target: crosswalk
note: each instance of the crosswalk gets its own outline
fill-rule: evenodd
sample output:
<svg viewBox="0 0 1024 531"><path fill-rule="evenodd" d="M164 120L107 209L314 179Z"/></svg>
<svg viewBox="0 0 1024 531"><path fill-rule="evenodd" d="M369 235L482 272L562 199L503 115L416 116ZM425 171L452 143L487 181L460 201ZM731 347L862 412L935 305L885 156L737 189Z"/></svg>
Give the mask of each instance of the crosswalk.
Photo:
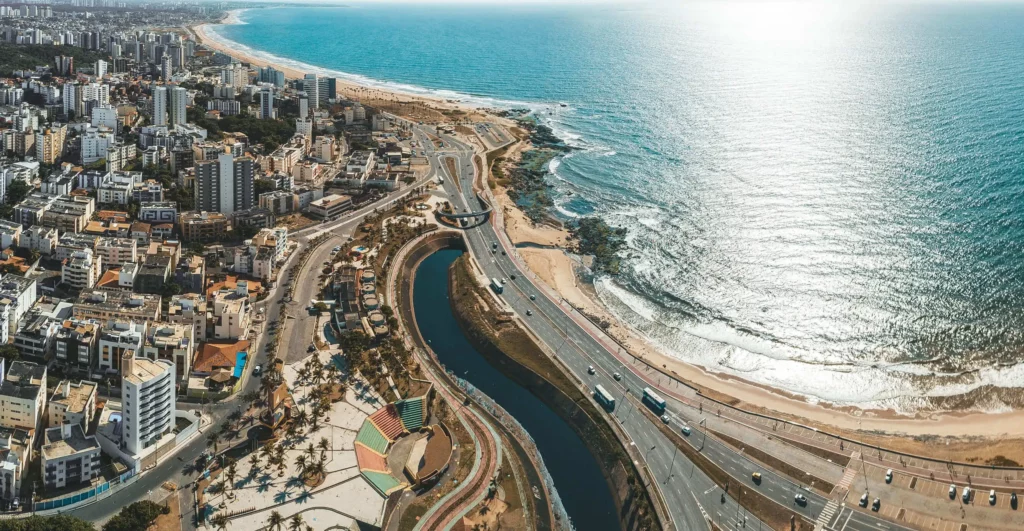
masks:
<svg viewBox="0 0 1024 531"><path fill-rule="evenodd" d="M828 502L820 514L815 524L814 531L821 531L825 529L826 524L828 524L840 506L838 501L833 499Z"/></svg>
<svg viewBox="0 0 1024 531"><path fill-rule="evenodd" d="M844 473L839 483L836 485L837 489L841 489L848 490L852 484L856 476L856 471L853 467L849 467L844 470Z"/></svg>

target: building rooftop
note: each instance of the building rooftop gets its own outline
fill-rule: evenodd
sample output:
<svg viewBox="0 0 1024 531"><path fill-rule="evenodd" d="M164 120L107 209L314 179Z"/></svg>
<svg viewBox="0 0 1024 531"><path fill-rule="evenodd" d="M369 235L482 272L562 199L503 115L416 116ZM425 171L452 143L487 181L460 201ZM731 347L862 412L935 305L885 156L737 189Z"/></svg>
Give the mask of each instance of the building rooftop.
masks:
<svg viewBox="0 0 1024 531"><path fill-rule="evenodd" d="M168 367L174 367L172 362L165 360L151 360L147 358L136 357L130 364L131 370L125 372L125 363L122 363L123 379L137 385L141 385L162 375Z"/></svg>
<svg viewBox="0 0 1024 531"><path fill-rule="evenodd" d="M177 348L188 349L193 337L193 329L192 325L184 324L173 324L161 323L150 327L149 333L147 335L147 344L159 348Z"/></svg>
<svg viewBox="0 0 1024 531"><path fill-rule="evenodd" d="M69 456L79 453L99 450L100 446L95 437L85 435L81 427L76 424L69 427L70 433L63 433L64 428L60 426L47 429L45 433L45 438L42 450L42 456L44 460L51 460Z"/></svg>
<svg viewBox="0 0 1024 531"><path fill-rule="evenodd" d="M46 368L45 366L25 361L17 360L11 363L5 382L18 382L27 385L40 385L45 380L46 374Z"/></svg>
<svg viewBox="0 0 1024 531"><path fill-rule="evenodd" d="M64 405L65 409L70 412L77 413L83 413L90 399L94 397L97 391L97 384L93 382L84 380L76 384L71 384L70 380L63 380L58 384L50 398L50 402Z"/></svg>

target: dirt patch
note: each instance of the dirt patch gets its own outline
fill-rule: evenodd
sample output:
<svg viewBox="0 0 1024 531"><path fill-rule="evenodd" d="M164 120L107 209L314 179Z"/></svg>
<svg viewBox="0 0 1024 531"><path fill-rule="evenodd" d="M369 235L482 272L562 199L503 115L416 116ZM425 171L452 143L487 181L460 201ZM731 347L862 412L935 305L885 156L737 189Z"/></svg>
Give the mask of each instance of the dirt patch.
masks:
<svg viewBox="0 0 1024 531"><path fill-rule="evenodd" d="M152 525L146 531L180 531L182 523L180 517L180 508L177 496L171 496L166 500L165 505L169 510L168 513L159 515Z"/></svg>

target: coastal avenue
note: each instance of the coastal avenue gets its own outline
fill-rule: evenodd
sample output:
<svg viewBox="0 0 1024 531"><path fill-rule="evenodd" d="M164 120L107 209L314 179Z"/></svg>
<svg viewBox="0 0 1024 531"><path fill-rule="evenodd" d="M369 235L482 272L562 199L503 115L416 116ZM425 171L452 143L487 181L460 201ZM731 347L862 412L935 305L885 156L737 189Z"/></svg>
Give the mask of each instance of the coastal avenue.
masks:
<svg viewBox="0 0 1024 531"><path fill-rule="evenodd" d="M746 513L734 498L737 489L732 489L722 502L722 489L677 451L673 443L638 408L646 408L639 401L640 390L649 385L629 367L622 364L602 342L592 336L567 313L568 309L537 287L513 259L513 249L507 239L489 221L464 230L469 250L487 278L509 279L501 297L578 378L590 388L599 383L620 399L614 416L637 448L657 481L677 529L706 529L703 512L717 524L727 529L758 528L760 522ZM681 435L679 417L673 413L683 408L670 396L666 396L675 436L692 445L733 478L733 483L758 492L812 522L816 522L829 500L774 472L754 464L741 453L713 438L705 438L697 426L699 419L690 419L693 430L689 438ZM444 188L453 204L461 213L484 209L473 190L474 167L472 147L449 136L442 137L449 150L436 150L427 135L435 133L430 128L418 127L414 130L434 169L445 177ZM851 511L840 529L902 530L906 528L859 511ZM451 175L444 161L446 157L454 158L459 175ZM761 486L751 485L750 474L756 470L762 472ZM794 497L801 493L808 499L805 506L796 505ZM587 375L587 367L593 365L597 371L594 376ZM503 252L491 252L495 241ZM612 375L617 372L623 376L617 382Z"/></svg>
<svg viewBox="0 0 1024 531"><path fill-rule="evenodd" d="M310 341L315 320L302 310L316 294L316 282L307 281L316 278L324 260L331 254L331 247L345 242L359 223L368 215L404 197L434 176L429 172L416 182L354 211L348 212L336 221L311 226L293 233L289 236L299 244L280 268L283 273L295 264L296 258L312 239L323 233L331 233L332 237L310 254L301 270L296 273L293 282L298 282L291 302L283 303L284 292L289 282L286 275L282 275L278 286L272 290L264 301L257 303L256 307L265 309L266 317L264 323L279 323L276 333L284 334L277 355L287 363L299 360L306 356L306 347ZM130 503L159 496L161 485L169 480L181 487L189 486L196 478L195 474L185 472L187 464L194 463L201 453L207 450L205 431L154 467L147 471L128 487L114 495L84 506L78 507L64 513L94 522L103 522ZM258 388L259 380L251 376L251 367L266 363L266 348L272 336L264 327L255 343L255 353L243 376L246 380L239 392L221 402L203 406L185 402L177 404L180 409L200 408L211 417L210 427L220 426L232 411L246 406L239 397ZM180 488L178 494L183 516L182 529L194 529L189 517L192 512L192 488ZM281 308L287 305L293 307L289 319L281 320ZM239 441L235 439L220 443L219 451Z"/></svg>

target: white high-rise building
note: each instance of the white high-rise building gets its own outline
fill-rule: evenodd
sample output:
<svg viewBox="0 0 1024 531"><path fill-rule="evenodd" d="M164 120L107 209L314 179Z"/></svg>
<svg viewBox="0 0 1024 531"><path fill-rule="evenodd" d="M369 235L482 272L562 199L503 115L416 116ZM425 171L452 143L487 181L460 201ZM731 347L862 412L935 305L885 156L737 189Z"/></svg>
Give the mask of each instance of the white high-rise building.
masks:
<svg viewBox="0 0 1024 531"><path fill-rule="evenodd" d="M161 86L153 88L153 108L152 125L167 125L168 98L167 87Z"/></svg>
<svg viewBox="0 0 1024 531"><path fill-rule="evenodd" d="M94 71L96 77L101 78L105 76L107 72L108 67L108 63L101 59L96 61Z"/></svg>
<svg viewBox="0 0 1024 531"><path fill-rule="evenodd" d="M138 455L147 448L156 444L163 435L170 433L174 426L175 410L175 366L170 360L152 360L136 356L135 350L127 350L123 355L121 363L122 389L122 415L123 421L121 447L130 453Z"/></svg>
<svg viewBox="0 0 1024 531"><path fill-rule="evenodd" d="M118 128L118 118L117 109L109 105L99 105L92 108L91 123L92 127L105 127L115 131L116 132Z"/></svg>
<svg viewBox="0 0 1024 531"><path fill-rule="evenodd" d="M308 117L309 113L309 101L308 96L304 93L299 93L299 118L304 120Z"/></svg>
<svg viewBox="0 0 1024 531"><path fill-rule="evenodd" d="M260 119L271 119L275 117L273 100L274 99L273 90L271 87L263 87L260 92L260 111L259 115Z"/></svg>
<svg viewBox="0 0 1024 531"><path fill-rule="evenodd" d="M63 111L65 115L76 109L76 105L78 93L78 84L71 82L66 82L64 86L62 98L63 106Z"/></svg>
<svg viewBox="0 0 1024 531"><path fill-rule="evenodd" d="M170 56L165 55L161 61L161 75L162 79L166 82L170 81L171 76L173 73L173 64L172 60Z"/></svg>
<svg viewBox="0 0 1024 531"><path fill-rule="evenodd" d="M305 74L303 81L303 89L307 95L310 105L314 108L319 108L319 104L320 98L319 93L320 85L317 76L314 74Z"/></svg>
<svg viewBox="0 0 1024 531"><path fill-rule="evenodd" d="M170 89L169 94L169 105L168 109L170 125L183 125L187 123L186 111L187 91L184 87L176 86Z"/></svg>

